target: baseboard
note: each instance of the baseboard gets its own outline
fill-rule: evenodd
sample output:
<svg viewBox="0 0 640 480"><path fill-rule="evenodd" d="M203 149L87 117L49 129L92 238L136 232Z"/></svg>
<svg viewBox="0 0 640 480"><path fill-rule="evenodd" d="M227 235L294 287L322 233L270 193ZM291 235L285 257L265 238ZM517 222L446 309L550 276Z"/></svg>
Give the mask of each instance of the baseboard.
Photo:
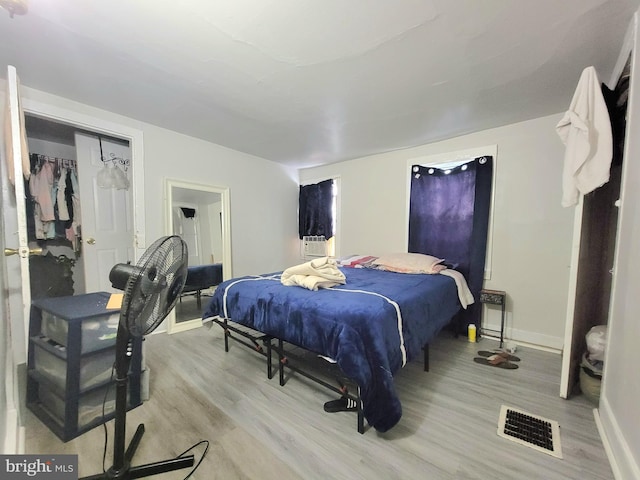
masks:
<svg viewBox="0 0 640 480"><path fill-rule="evenodd" d="M172 334L189 330L196 328L202 327L202 321L203 320L199 319L192 320L174 323L171 327L169 334Z"/></svg>
<svg viewBox="0 0 640 480"><path fill-rule="evenodd" d="M25 454L26 452L26 429L24 425L20 425L18 433L18 454Z"/></svg>
<svg viewBox="0 0 640 480"><path fill-rule="evenodd" d="M616 480L621 480L620 472L614 457L612 449L604 430L598 409L597 408L593 410L594 418L599 435L601 439L608 459Z"/></svg>
<svg viewBox="0 0 640 480"><path fill-rule="evenodd" d="M640 479L640 466L624 436L605 396L601 396L596 421L597 426L614 475L617 480Z"/></svg>
<svg viewBox="0 0 640 480"><path fill-rule="evenodd" d="M519 345L555 353L562 353L565 338L552 336L524 330L523 330L509 328L505 330L505 340L512 341ZM500 324L486 323L485 328L500 332ZM483 336L497 338L494 334L487 334Z"/></svg>
<svg viewBox="0 0 640 480"><path fill-rule="evenodd" d="M4 431L0 433L5 438L0 438L1 453L6 454L24 454L26 441L24 412L26 408L26 387L27 365L23 363L14 368L11 360L9 360L4 379L5 385L7 392L7 399L4 410Z"/></svg>
<svg viewBox="0 0 640 480"><path fill-rule="evenodd" d="M2 449L2 454L21 454L24 450L24 442L25 438L24 433L24 428L19 421L20 416L17 409L11 408L5 412L5 435L3 440Z"/></svg>

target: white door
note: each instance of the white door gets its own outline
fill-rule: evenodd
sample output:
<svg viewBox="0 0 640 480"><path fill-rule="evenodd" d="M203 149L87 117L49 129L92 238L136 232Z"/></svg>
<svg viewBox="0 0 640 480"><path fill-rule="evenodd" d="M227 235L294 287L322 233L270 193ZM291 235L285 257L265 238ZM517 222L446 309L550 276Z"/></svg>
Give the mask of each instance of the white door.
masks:
<svg viewBox="0 0 640 480"><path fill-rule="evenodd" d="M99 291L116 292L109 280L109 274L113 266L118 263L135 262L134 249L132 187L120 188L122 185L105 188L99 180L105 168L111 169L116 168L120 169L119 174L125 173L131 184L131 171L129 165L126 172L120 160L129 161L131 157L129 145L92 135L76 133L75 138L80 196L82 202L81 210L82 255L84 266L86 293ZM114 167L113 162L119 164Z"/></svg>
<svg viewBox="0 0 640 480"><path fill-rule="evenodd" d="M12 148L6 157L14 161L5 163L2 167L2 195L3 235L2 241L5 256L9 256L4 263L2 271L3 283L2 294L3 324L0 330L2 337L0 345L4 378L2 388L0 430L3 453L20 453L24 446L23 429L20 424L21 410L19 399L17 366L26 362L30 305L29 252L27 234L22 163L22 138L24 125L21 116L19 85L16 69L9 65L7 72L7 93L5 98L10 110L9 120L11 129L4 128L10 137L4 137L5 144L10 141ZM15 187L11 185L8 179L9 168L12 168Z"/></svg>
<svg viewBox="0 0 640 480"><path fill-rule="evenodd" d="M0 419L0 452L7 454L18 453L20 425L19 418L19 384L16 380L16 364L14 359L11 330L11 311L6 300L7 294L6 286L8 282L6 262L3 262L0 274L0 291L2 295L0 310L3 319L10 320L0 322L0 372L4 373L3 380L0 384L0 411L2 415ZM5 246L4 229L0 222L0 243L4 251ZM5 174L6 169L3 169L2 180L3 188L9 184ZM3 199L0 195L0 207L3 211Z"/></svg>

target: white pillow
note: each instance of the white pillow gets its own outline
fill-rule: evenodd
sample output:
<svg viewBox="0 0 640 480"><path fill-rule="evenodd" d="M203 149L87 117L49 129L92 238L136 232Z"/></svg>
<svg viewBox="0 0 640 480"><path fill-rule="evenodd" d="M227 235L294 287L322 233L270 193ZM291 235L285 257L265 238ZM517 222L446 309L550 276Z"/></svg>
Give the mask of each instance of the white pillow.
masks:
<svg viewBox="0 0 640 480"><path fill-rule="evenodd" d="M417 253L394 253L380 256L372 263L381 267L386 270L402 273L424 273L429 274L434 273L438 273L443 267L438 265L445 260L433 256Z"/></svg>

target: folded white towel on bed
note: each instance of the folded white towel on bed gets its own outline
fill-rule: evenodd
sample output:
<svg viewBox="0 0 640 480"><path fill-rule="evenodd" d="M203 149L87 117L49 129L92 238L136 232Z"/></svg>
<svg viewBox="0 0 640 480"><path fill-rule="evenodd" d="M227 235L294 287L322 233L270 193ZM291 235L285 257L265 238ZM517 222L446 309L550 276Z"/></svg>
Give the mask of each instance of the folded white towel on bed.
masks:
<svg viewBox="0 0 640 480"><path fill-rule="evenodd" d="M439 272L440 274L449 276L453 278L456 284L458 292L459 299L461 304L464 309L469 305L474 303L474 298L463 275L459 272L455 270L451 269L444 269Z"/></svg>
<svg viewBox="0 0 640 480"><path fill-rule="evenodd" d="M286 286L300 286L316 292L319 288L330 288L337 285L346 283L346 277L338 268L335 260L328 257L321 257L305 263L288 268L281 274L281 283Z"/></svg>

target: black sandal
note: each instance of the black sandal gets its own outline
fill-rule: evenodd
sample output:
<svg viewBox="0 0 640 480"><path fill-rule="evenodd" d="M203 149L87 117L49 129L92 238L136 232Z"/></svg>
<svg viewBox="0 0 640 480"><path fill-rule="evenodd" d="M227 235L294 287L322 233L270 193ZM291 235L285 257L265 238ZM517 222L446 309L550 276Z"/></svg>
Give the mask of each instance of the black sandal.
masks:
<svg viewBox="0 0 640 480"><path fill-rule="evenodd" d="M512 355L509 353L505 351L499 350L495 350L497 351L479 351L478 354L479 355L483 357L489 357L494 355L498 355L505 358L505 359L509 361L513 361L517 362L521 360L519 357Z"/></svg>
<svg viewBox="0 0 640 480"><path fill-rule="evenodd" d="M334 413L342 411L357 411L357 402L347 397L342 397L335 400L329 401L324 404L324 411L330 413Z"/></svg>
<svg viewBox="0 0 640 480"><path fill-rule="evenodd" d="M506 369L519 369L518 365L510 362L505 358L501 356L495 354L489 357L475 357L474 362L481 364L499 368Z"/></svg>

